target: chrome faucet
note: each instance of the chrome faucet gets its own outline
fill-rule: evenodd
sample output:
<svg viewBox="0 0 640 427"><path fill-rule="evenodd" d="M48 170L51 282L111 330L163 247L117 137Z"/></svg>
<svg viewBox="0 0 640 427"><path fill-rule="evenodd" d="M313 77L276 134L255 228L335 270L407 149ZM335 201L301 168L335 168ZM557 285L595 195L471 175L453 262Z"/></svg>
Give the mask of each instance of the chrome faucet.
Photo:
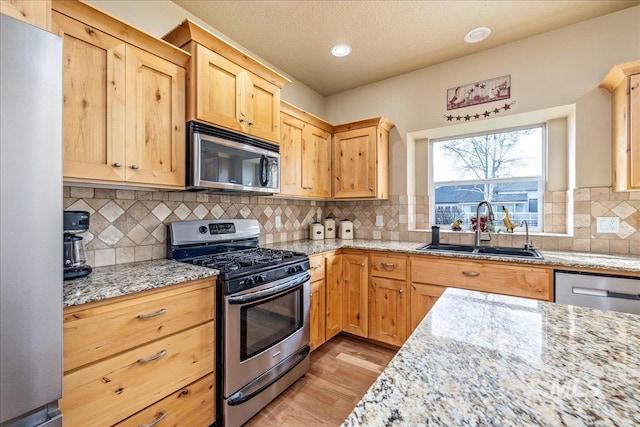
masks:
<svg viewBox="0 0 640 427"><path fill-rule="evenodd" d="M480 212L482 205L486 205L488 210L488 214L487 219L489 222L494 220L494 214L491 206L489 202L483 199L478 205L476 211L476 227L475 246L480 246L482 241L491 241L491 235L483 239L481 236L482 230L481 232ZM486 225L489 226L489 224Z"/></svg>
<svg viewBox="0 0 640 427"><path fill-rule="evenodd" d="M530 250L534 248L533 244L529 239L529 229L527 220L522 220L522 221L519 226L525 225L525 231L526 235L524 245L524 249L526 250Z"/></svg>

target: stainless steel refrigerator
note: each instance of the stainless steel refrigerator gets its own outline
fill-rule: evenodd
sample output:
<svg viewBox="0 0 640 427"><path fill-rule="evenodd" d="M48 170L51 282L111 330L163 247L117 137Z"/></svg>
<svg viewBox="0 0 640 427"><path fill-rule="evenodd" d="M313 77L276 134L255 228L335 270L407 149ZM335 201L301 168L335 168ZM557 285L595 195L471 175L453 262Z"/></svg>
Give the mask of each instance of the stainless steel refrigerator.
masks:
<svg viewBox="0 0 640 427"><path fill-rule="evenodd" d="M0 15L0 185L0 426L62 426L57 400L62 396L62 288L63 276L62 225L62 38L5 15Z"/></svg>

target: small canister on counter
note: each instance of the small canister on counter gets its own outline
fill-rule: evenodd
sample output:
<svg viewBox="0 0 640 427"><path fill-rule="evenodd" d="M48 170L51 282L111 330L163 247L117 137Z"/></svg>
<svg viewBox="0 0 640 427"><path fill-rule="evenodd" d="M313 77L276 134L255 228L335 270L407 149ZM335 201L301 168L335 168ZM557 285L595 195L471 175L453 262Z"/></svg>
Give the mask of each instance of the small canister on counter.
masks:
<svg viewBox="0 0 640 427"><path fill-rule="evenodd" d="M328 217L324 219L324 237L327 239L332 239L336 238L336 224L335 220L331 217Z"/></svg>
<svg viewBox="0 0 640 427"><path fill-rule="evenodd" d="M338 231L339 235L339 238L344 240L347 239L354 239L353 224L349 219L344 219L340 222Z"/></svg>
<svg viewBox="0 0 640 427"><path fill-rule="evenodd" d="M319 222L315 222L310 225L309 232L309 239L312 240L323 240L324 238L324 226Z"/></svg>

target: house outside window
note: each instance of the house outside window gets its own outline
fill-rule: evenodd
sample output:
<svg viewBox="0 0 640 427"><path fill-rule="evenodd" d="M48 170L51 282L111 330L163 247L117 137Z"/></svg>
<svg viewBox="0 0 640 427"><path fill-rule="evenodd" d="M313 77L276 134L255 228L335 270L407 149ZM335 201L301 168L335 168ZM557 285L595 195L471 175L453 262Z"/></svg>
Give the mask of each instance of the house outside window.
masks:
<svg viewBox="0 0 640 427"><path fill-rule="evenodd" d="M433 221L436 225L447 226L460 218L463 231L470 228L479 202L486 200L491 203L495 216L495 222L488 227L492 231L506 231L502 221L507 210L511 221L519 226L523 220L527 221L531 230L541 232L544 223L542 213L545 178L545 125L536 125L520 128L435 140L431 140L430 171L435 197Z"/></svg>

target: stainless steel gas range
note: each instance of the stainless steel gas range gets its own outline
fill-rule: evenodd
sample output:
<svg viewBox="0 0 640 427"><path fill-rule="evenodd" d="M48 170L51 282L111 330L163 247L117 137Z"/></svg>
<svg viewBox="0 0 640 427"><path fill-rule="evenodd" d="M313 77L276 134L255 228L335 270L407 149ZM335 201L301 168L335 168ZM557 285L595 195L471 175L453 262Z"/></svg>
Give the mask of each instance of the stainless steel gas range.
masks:
<svg viewBox="0 0 640 427"><path fill-rule="evenodd" d="M256 220L234 219L224 220L181 221L169 224L168 258L220 270L216 285L217 356L216 360L218 408L223 408L216 416L219 425L234 427L243 424L309 370L309 309L310 287L309 260L305 254L258 247L259 225Z"/></svg>

